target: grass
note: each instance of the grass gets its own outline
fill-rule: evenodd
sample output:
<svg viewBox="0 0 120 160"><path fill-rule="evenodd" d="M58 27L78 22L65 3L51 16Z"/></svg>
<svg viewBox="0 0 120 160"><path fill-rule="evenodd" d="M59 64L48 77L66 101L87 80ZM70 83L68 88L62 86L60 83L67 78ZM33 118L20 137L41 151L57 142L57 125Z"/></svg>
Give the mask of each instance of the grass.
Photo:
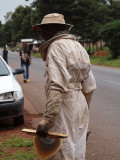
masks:
<svg viewBox="0 0 120 160"><path fill-rule="evenodd" d="M15 135L11 135L11 137L9 138L1 137L0 140L0 160L35 160L37 159L37 155L34 149L33 145L33 141L34 140L20 137L18 137Z"/></svg>
<svg viewBox="0 0 120 160"><path fill-rule="evenodd" d="M41 58L41 57L40 53L32 53L32 56L39 58Z"/></svg>
<svg viewBox="0 0 120 160"><path fill-rule="evenodd" d="M107 50L105 51L109 52L109 55L105 57L100 57L90 56L91 64L97 65L101 65L115 67L120 67L120 57L117 58L119 59L112 59L111 56L111 52L109 48L107 47L103 47L103 50ZM91 48L91 51L94 51L94 54L96 50L97 52L96 48ZM97 49L100 50L100 48Z"/></svg>
<svg viewBox="0 0 120 160"><path fill-rule="evenodd" d="M120 67L120 58L116 59L111 59L110 56L104 57L98 57L90 56L91 64L100 65L108 66L115 67Z"/></svg>

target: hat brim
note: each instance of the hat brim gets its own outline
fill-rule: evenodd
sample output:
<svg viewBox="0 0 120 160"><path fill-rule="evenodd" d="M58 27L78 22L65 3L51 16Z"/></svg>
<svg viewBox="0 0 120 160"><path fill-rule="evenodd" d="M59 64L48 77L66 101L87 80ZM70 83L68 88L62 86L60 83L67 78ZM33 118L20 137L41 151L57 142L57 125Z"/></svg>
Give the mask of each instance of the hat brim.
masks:
<svg viewBox="0 0 120 160"><path fill-rule="evenodd" d="M32 27L33 31L40 32L42 32L43 31L45 26L54 25L55 24L56 25L60 25L67 26L65 27L69 30L74 26L70 24L54 23L48 23L46 24L37 24Z"/></svg>

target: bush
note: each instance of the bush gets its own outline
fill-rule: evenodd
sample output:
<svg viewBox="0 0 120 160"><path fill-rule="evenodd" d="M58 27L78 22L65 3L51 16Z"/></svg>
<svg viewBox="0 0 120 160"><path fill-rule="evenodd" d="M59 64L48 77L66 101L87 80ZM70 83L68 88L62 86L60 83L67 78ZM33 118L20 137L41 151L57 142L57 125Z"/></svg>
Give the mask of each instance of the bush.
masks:
<svg viewBox="0 0 120 160"><path fill-rule="evenodd" d="M112 58L116 58L114 59L118 58L118 57L120 54L120 20L115 20L117 21L110 22L106 24L100 29L99 33L102 38L102 40L104 40L109 48L110 48L112 56Z"/></svg>

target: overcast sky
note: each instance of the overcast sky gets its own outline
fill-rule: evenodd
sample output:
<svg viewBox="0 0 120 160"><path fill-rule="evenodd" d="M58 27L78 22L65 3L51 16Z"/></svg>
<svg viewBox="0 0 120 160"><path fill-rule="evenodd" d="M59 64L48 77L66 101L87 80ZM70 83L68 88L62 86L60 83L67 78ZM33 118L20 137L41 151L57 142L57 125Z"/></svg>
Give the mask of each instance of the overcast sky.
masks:
<svg viewBox="0 0 120 160"><path fill-rule="evenodd" d="M18 5L27 6L25 5L30 6L30 3L34 1L35 0L30 0L27 2L24 0L0 0L0 22L1 20L3 25L5 22L5 18L3 17L7 14L5 13L12 11L10 12L14 12L16 7L20 6Z"/></svg>

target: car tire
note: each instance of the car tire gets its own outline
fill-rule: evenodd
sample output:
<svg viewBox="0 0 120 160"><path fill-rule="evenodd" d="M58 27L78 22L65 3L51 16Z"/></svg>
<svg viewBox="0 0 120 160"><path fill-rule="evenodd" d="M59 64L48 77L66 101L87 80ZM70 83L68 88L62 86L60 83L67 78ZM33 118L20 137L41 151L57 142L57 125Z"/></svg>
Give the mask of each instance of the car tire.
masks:
<svg viewBox="0 0 120 160"><path fill-rule="evenodd" d="M23 115L13 118L13 122L15 126L18 125L23 125L24 123L24 116Z"/></svg>

